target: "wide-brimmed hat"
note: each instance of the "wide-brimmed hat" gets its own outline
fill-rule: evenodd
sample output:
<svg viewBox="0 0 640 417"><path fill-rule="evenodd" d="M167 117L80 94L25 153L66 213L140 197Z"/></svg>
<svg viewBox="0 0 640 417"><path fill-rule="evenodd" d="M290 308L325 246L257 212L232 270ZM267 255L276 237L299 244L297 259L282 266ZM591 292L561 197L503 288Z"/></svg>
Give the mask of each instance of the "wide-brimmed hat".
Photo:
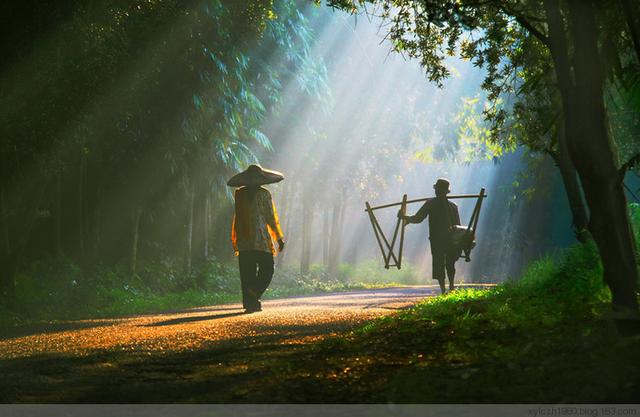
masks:
<svg viewBox="0 0 640 417"><path fill-rule="evenodd" d="M436 182L433 187L436 191L441 189L446 190L446 194L450 192L449 187L450 184L448 180L444 178L439 178Z"/></svg>
<svg viewBox="0 0 640 417"><path fill-rule="evenodd" d="M263 168L257 164L252 164L245 170L235 175L227 181L227 185L232 187L251 186L256 186L280 182L284 179L284 175L280 172Z"/></svg>

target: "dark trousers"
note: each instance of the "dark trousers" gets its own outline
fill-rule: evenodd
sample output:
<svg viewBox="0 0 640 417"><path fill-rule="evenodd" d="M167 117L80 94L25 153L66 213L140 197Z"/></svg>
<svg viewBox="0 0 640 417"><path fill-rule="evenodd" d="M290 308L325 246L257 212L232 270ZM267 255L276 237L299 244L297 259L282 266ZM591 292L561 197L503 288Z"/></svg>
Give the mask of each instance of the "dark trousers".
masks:
<svg viewBox="0 0 640 417"><path fill-rule="evenodd" d="M274 271L274 260L272 254L268 252L258 251L239 251L239 267L241 283L243 303L243 307L247 309L260 307L260 298L269 285L272 279Z"/></svg>
<svg viewBox="0 0 640 417"><path fill-rule="evenodd" d="M460 249L447 244L440 244L432 240L431 244L432 262L432 278L436 280L440 283L441 288L444 288L445 276L445 269L451 288L453 286L455 275L455 263L460 256L461 252Z"/></svg>

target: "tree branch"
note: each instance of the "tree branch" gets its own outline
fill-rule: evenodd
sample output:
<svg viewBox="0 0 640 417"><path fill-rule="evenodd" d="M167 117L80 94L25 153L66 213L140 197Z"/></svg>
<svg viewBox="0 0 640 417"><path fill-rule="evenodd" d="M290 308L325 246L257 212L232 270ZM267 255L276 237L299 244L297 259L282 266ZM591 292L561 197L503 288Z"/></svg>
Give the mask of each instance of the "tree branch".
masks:
<svg viewBox="0 0 640 417"><path fill-rule="evenodd" d="M618 172L618 174L620 181L624 180L625 173L640 163L640 153L638 153L631 158L625 163L621 166Z"/></svg>
<svg viewBox="0 0 640 417"><path fill-rule="evenodd" d="M531 34L546 46L550 47L549 39L543 32L539 30L535 27L523 16L519 15L515 15L514 17L519 24L529 31L530 35Z"/></svg>

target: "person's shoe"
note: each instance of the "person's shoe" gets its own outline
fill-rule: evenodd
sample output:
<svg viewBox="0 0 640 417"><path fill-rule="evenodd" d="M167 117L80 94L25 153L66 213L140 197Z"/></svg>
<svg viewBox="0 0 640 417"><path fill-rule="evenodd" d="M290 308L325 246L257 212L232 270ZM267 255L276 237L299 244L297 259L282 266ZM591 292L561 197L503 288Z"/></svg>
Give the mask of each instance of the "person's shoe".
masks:
<svg viewBox="0 0 640 417"><path fill-rule="evenodd" d="M262 311L261 305L261 301L257 301L257 304L245 308L245 312L248 313L252 313Z"/></svg>

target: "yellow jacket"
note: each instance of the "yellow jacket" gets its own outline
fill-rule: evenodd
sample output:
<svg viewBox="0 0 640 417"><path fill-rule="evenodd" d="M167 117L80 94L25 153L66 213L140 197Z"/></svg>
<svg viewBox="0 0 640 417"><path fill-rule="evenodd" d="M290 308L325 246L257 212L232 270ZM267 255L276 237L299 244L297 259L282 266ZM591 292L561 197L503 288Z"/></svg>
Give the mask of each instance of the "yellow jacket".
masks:
<svg viewBox="0 0 640 417"><path fill-rule="evenodd" d="M273 242L284 238L279 222L277 212L270 193L266 188L261 187L253 188L242 187L235 190L235 212L233 220L231 237L236 256L239 251L254 250L269 252L276 255L276 249Z"/></svg>

